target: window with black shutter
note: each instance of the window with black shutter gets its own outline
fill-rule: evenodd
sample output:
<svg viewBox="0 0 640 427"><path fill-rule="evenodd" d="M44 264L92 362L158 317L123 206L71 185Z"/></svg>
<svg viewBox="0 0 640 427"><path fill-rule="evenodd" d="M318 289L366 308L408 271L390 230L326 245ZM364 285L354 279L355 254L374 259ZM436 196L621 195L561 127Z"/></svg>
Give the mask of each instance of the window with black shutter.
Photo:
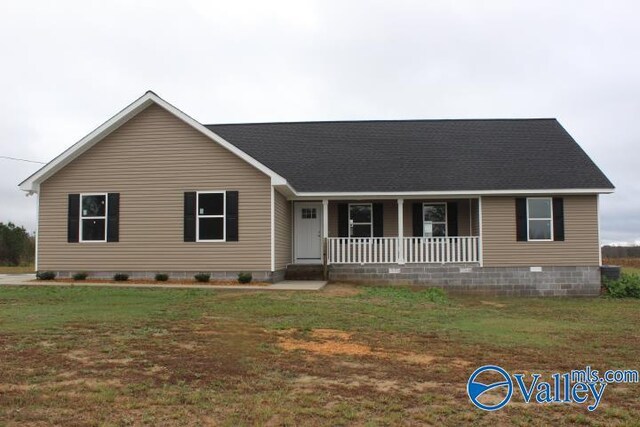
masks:
<svg viewBox="0 0 640 427"><path fill-rule="evenodd" d="M89 193L85 194L68 194L68 243L85 242L119 242L119 234L120 200L119 193Z"/></svg>
<svg viewBox="0 0 640 427"><path fill-rule="evenodd" d="M197 192L184 192L184 242L230 242L239 240L238 226L239 222L238 199L238 191L201 191Z"/></svg>
<svg viewBox="0 0 640 427"><path fill-rule="evenodd" d="M528 198L516 198L516 235L517 241L564 241L565 237L564 226L564 207L563 198L553 197L532 197Z"/></svg>

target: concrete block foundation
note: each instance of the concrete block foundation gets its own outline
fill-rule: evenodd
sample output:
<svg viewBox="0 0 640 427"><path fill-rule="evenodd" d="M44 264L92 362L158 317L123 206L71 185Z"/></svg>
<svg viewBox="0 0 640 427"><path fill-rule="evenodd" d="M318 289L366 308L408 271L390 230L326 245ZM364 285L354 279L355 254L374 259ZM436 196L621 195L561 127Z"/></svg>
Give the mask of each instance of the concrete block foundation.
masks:
<svg viewBox="0 0 640 427"><path fill-rule="evenodd" d="M329 267L329 281L367 284L383 284L414 285L444 288L447 292L465 294L481 294L515 296L599 296L601 286L600 270L598 266L543 267L481 267L477 264L369 264L365 265L351 264L334 264Z"/></svg>

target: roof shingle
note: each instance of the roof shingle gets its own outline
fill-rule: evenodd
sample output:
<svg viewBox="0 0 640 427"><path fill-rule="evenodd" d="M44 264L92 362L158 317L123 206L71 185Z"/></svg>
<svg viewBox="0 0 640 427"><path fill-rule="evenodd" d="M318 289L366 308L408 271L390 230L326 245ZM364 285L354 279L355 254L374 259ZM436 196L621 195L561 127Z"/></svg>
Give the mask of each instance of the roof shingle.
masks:
<svg viewBox="0 0 640 427"><path fill-rule="evenodd" d="M555 119L497 119L493 120L432 120L309 122L207 125L208 128L287 179L298 192L359 192L448 191L575 189L610 189L614 186L573 139Z"/></svg>

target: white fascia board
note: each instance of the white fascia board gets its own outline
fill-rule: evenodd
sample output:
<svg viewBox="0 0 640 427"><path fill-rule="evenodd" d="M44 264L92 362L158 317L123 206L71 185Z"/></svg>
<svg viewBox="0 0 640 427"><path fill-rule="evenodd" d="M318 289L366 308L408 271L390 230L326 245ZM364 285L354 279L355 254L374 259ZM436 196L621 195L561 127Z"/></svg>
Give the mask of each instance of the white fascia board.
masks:
<svg viewBox="0 0 640 427"><path fill-rule="evenodd" d="M45 180L121 126L150 105L155 103L170 113L245 161L271 178L272 185L288 185L285 179L249 155L210 130L183 112L167 102L149 90L142 96L55 158L29 177L19 185L19 188L30 193L38 192L40 183Z"/></svg>
<svg viewBox="0 0 640 427"><path fill-rule="evenodd" d="M325 197L329 197L337 199L346 199L363 198L376 199L395 198L399 197L408 198L440 197L457 198L464 198L497 195L538 195L561 194L604 194L613 193L614 189L551 189L529 190L515 190L495 190L461 191L420 191L414 192L410 191L404 192L296 192L294 199L316 199Z"/></svg>

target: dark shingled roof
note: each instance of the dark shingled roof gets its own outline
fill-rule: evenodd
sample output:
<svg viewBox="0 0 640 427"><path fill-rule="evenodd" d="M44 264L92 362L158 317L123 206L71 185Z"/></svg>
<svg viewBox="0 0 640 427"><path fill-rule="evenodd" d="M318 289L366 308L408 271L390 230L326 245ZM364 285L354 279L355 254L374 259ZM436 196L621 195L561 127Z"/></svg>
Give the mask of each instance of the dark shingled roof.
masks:
<svg viewBox="0 0 640 427"><path fill-rule="evenodd" d="M299 192L366 192L579 189L612 189L613 185L565 130L555 119L497 119L493 120L429 120L309 122L207 125L208 128L285 178Z"/></svg>

